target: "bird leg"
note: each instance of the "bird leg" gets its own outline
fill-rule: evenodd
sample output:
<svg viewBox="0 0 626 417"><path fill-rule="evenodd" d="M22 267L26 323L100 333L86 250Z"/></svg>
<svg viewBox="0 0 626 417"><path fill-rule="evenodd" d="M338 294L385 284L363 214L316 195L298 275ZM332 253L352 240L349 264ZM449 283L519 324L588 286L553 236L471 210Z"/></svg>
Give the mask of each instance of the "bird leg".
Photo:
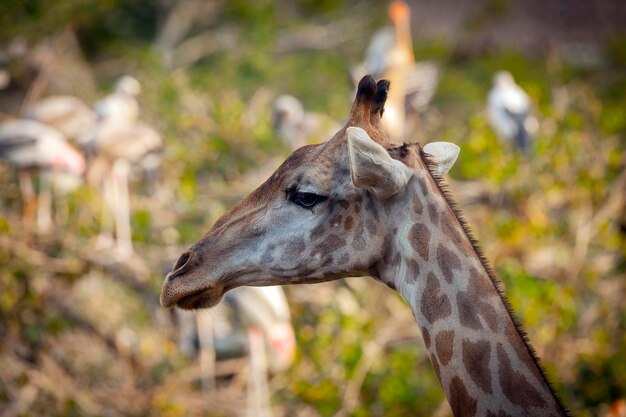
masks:
<svg viewBox="0 0 626 417"><path fill-rule="evenodd" d="M31 176L29 172L24 170L20 170L18 176L20 185L20 189L23 197L23 211L22 220L25 225L31 225L32 223L33 214L36 208L37 204L35 192L33 188L32 180Z"/></svg>
<svg viewBox="0 0 626 417"><path fill-rule="evenodd" d="M57 224L66 224L69 222L70 212L70 207L67 198L59 198L58 193L55 194L55 199L53 207L54 213L54 217L53 222ZM53 183L53 192L55 192L55 188Z"/></svg>
<svg viewBox="0 0 626 417"><path fill-rule="evenodd" d="M248 330L250 373L248 382L247 397L247 417L271 417L272 413L270 401L270 395L268 383L268 370L265 345L262 332L257 328L252 327Z"/></svg>
<svg viewBox="0 0 626 417"><path fill-rule="evenodd" d="M196 313L187 311L180 309L173 309L176 317L178 330L178 345L180 350L184 355L189 357L193 356L196 352L195 340L196 336L199 332L199 325L197 324Z"/></svg>
<svg viewBox="0 0 626 417"><path fill-rule="evenodd" d="M201 383L202 389L206 392L213 391L216 386L216 381L215 377L216 369L216 355L214 343L214 335L212 319L208 313L196 313L196 322L199 341L200 355Z"/></svg>
<svg viewBox="0 0 626 417"><path fill-rule="evenodd" d="M113 243L113 238L112 233L113 228L112 221L112 213L114 212L115 202L115 181L112 170L106 174L102 183L102 196L104 203L100 215L100 231L97 240L97 247L101 248L110 248Z"/></svg>
<svg viewBox="0 0 626 417"><path fill-rule="evenodd" d="M50 174L46 172L41 172L40 177L40 187L37 208L37 231L44 234L49 232L52 224L51 212L52 202L52 195Z"/></svg>
<svg viewBox="0 0 626 417"><path fill-rule="evenodd" d="M114 192L115 198L114 208L115 230L117 246L117 250L120 256L126 257L133 252L130 219L130 205L129 198L128 179L130 167L127 161L119 159L113 163Z"/></svg>

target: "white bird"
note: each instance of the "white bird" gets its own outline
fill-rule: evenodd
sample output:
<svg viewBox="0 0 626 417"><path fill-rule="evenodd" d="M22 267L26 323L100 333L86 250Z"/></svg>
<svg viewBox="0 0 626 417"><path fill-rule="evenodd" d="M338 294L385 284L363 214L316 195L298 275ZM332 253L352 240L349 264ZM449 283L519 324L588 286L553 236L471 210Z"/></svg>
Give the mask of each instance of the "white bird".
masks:
<svg viewBox="0 0 626 417"><path fill-rule="evenodd" d="M87 176L87 181L93 185L101 185L103 189L103 195L108 213L113 216L116 241L116 248L120 256L129 256L132 252L132 241L130 221L129 175L132 168L140 168L145 170L156 169L160 161L159 154L162 148L162 138L152 127L140 122L126 122L114 117L113 119L106 119L102 121L85 135L85 147L92 158Z"/></svg>
<svg viewBox="0 0 626 417"><path fill-rule="evenodd" d="M77 97L57 95L59 96L49 96L37 102L25 111L23 117L35 120L57 129L68 138L79 141L86 132L93 127L96 122L96 116L93 110Z"/></svg>
<svg viewBox="0 0 626 417"><path fill-rule="evenodd" d="M423 112L433 97L438 83L439 71L437 65L432 62L415 62L412 43L410 23L411 13L409 6L404 1L394 1L389 8L389 16L393 26L381 29L374 34L367 49L364 62L353 68L351 72L355 85L365 74L370 74L376 79L387 79L391 81L391 86L385 108L385 114L382 120L383 127L393 141L399 143L404 142L405 129L407 112Z"/></svg>
<svg viewBox="0 0 626 417"><path fill-rule="evenodd" d="M136 99L142 89L135 77L124 75L117 81L114 92L105 97L93 107L98 120L95 126L82 136L81 142L92 159L87 176L88 183L102 186L103 198L106 207L103 211L103 229L112 216L115 235L115 248L119 257L126 257L133 253L130 219L129 175L132 167L147 170L155 170L160 162L159 154L162 147L162 139L158 132L146 124L137 121L139 114L139 105Z"/></svg>
<svg viewBox="0 0 626 417"><path fill-rule="evenodd" d="M247 415L262 416L271 416L270 395L267 378L270 371L274 373L287 369L294 360L296 343L287 300L281 286L271 287L242 287L229 291L225 296L225 303L218 307L218 313L209 317L205 314L192 315L183 313L179 314L180 331L179 344L182 350L188 354L196 352L200 355L201 367L204 372L214 372L215 366L207 361L247 356L249 364L249 370ZM206 385L213 386L215 375L202 375Z"/></svg>
<svg viewBox="0 0 626 417"><path fill-rule="evenodd" d="M141 91L141 85L134 77L126 75L120 78L117 82L114 91L95 104L94 110L98 118L102 120L112 120L133 122L138 119L139 111L139 106L137 101L137 97Z"/></svg>
<svg viewBox="0 0 626 417"><path fill-rule="evenodd" d="M273 110L272 121L273 129L286 146L293 150L305 145L313 139L318 140L324 140L326 138L316 137L325 134L329 126L324 123L324 119L321 115L314 113L305 111L301 102L296 98L290 95L281 95L273 102Z"/></svg>
<svg viewBox="0 0 626 417"><path fill-rule="evenodd" d="M239 313L241 323L248 328L257 329L262 333L270 355L269 362L271 370L275 372L285 370L293 362L295 351L295 338L288 303L283 289L277 285L268 287L242 287L225 295L226 299L231 299L234 306Z"/></svg>
<svg viewBox="0 0 626 417"><path fill-rule="evenodd" d="M499 138L506 143L515 143L524 153L528 153L530 149L530 145L534 135L538 129L538 121L531 113L531 101L529 96L515 83L514 79L510 73L506 71L501 71L496 73L493 79L493 86L488 95L488 106L489 118L492 126Z"/></svg>
<svg viewBox="0 0 626 417"><path fill-rule="evenodd" d="M51 174L57 171L64 171L81 176L85 169L85 162L82 155L65 141L65 137L55 129L33 120L11 120L0 124L0 159L9 165L17 169L19 173L20 186L24 201L24 220L27 221L35 206L37 210L37 224L40 231L47 231L51 224ZM34 171L41 172L39 203L33 188L30 173Z"/></svg>

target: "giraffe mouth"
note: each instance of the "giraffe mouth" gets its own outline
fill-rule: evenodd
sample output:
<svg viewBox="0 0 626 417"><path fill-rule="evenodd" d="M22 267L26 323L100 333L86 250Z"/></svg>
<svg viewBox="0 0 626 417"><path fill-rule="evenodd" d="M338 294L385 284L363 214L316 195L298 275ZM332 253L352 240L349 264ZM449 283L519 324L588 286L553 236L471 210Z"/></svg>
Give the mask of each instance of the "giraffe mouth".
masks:
<svg viewBox="0 0 626 417"><path fill-rule="evenodd" d="M218 291L214 288L206 288L183 297L176 301L175 304L179 308L187 310L211 308L218 304L221 301L224 291Z"/></svg>
<svg viewBox="0 0 626 417"><path fill-rule="evenodd" d="M226 292L238 286L234 281L231 276L225 277L216 282L215 281L197 289L189 291L176 291L176 287L181 284L176 282L181 277L174 277L175 279L168 275L161 293L161 303L164 307L169 308L176 307L187 310L204 309L213 307L219 303Z"/></svg>

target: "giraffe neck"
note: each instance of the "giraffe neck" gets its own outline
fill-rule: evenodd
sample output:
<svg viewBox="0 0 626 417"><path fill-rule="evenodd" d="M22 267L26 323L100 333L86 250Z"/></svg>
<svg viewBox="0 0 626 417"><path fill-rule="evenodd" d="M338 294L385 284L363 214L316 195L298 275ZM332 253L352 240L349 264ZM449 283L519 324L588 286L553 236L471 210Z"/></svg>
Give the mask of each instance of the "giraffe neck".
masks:
<svg viewBox="0 0 626 417"><path fill-rule="evenodd" d="M403 214L395 213L397 231L394 242L385 257L388 262L376 271L380 279L398 290L410 306L419 325L432 364L441 383L455 416L561 416L566 414L548 384L530 350L515 324L503 299L457 217L432 178L414 178L408 183L409 191ZM397 225L397 219L407 219L403 224ZM407 207L412 208L407 216Z"/></svg>

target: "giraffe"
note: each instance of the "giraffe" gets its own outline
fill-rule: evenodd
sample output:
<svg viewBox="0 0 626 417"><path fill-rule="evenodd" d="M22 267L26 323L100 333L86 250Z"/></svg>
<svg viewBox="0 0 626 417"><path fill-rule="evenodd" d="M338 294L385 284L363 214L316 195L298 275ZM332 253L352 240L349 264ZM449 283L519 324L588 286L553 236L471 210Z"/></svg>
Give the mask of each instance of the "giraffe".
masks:
<svg viewBox="0 0 626 417"><path fill-rule="evenodd" d="M523 331L515 320L496 279L447 192L441 178L455 161L459 150L454 145L443 143L426 148L431 154L426 153L417 143L392 147L380 124L390 82L366 76L360 82L348 121L329 141L297 149L265 183L225 213L204 236L180 257L166 278L161 293L161 305L186 309L207 308L216 305L227 290L244 285L269 285L313 283L348 277L368 275L398 291L408 303L420 328L429 357L455 416L567 416L566 411L553 392Z"/></svg>

